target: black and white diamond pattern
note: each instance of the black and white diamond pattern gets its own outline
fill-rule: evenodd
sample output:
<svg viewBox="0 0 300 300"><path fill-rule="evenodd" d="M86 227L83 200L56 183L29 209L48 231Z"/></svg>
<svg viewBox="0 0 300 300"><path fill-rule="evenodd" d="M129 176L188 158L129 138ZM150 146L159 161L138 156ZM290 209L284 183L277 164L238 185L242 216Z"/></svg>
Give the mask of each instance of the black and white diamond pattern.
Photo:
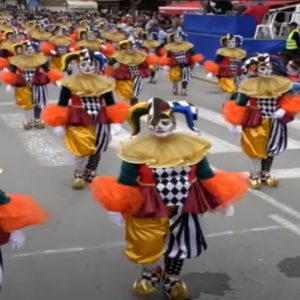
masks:
<svg viewBox="0 0 300 300"><path fill-rule="evenodd" d="M99 98L100 97L83 97L81 98L83 105L83 106L85 110L89 115L94 117L97 116L101 108L101 104Z"/></svg>
<svg viewBox="0 0 300 300"><path fill-rule="evenodd" d="M183 52L177 52L176 55L176 61L180 64L185 64L186 60L186 52L182 51Z"/></svg>
<svg viewBox="0 0 300 300"><path fill-rule="evenodd" d="M139 69L138 66L134 66L133 65L129 66L129 69L133 77L137 76L141 73L139 73Z"/></svg>
<svg viewBox="0 0 300 300"><path fill-rule="evenodd" d="M239 72L241 68L242 60L240 59L230 58L230 68L233 74L235 75Z"/></svg>
<svg viewBox="0 0 300 300"><path fill-rule="evenodd" d="M272 117L275 111L277 110L278 106L277 99L279 98L262 98L257 100L257 105L260 110L261 111L263 116L268 117Z"/></svg>
<svg viewBox="0 0 300 300"><path fill-rule="evenodd" d="M30 69L32 70L25 70L23 71L23 75L26 81L26 82L31 83L33 77L35 73L35 69Z"/></svg>
<svg viewBox="0 0 300 300"><path fill-rule="evenodd" d="M58 53L62 55L67 53L68 51L69 46L65 45L59 45L57 46L58 52Z"/></svg>
<svg viewBox="0 0 300 300"><path fill-rule="evenodd" d="M182 206L187 198L189 190L191 183L189 180L189 175L191 171L191 167L181 167L177 168L163 168L153 169L154 174L157 184L156 186L163 200L167 206Z"/></svg>

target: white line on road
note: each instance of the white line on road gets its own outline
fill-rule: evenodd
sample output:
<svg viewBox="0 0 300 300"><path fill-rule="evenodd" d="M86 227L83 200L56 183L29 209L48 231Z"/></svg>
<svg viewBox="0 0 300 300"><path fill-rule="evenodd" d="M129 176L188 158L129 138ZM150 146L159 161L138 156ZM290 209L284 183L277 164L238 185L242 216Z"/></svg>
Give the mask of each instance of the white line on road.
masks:
<svg viewBox="0 0 300 300"><path fill-rule="evenodd" d="M253 194L261 199L267 203L286 213L295 218L300 220L300 212L293 208L285 204L266 194L260 191L256 190L249 190L250 193Z"/></svg>
<svg viewBox="0 0 300 300"><path fill-rule="evenodd" d="M55 254L60 254L75 253L89 251L93 251L111 249L122 247L125 245L125 242L115 242L101 245L86 247L77 247L57 249L51 249L24 253L14 254L7 255L8 258L23 258L37 256L41 256ZM268 232L266 231L289 229L300 230L300 224L294 224L288 221L284 224L267 226L265 227L259 227L241 230L233 231L227 231L216 233L207 234L206 237L209 238L221 237L235 235L242 235L251 233Z"/></svg>
<svg viewBox="0 0 300 300"><path fill-rule="evenodd" d="M282 226L299 236L300 236L300 229L297 225L282 217L278 215L269 215L268 217L277 223L281 226Z"/></svg>
<svg viewBox="0 0 300 300"><path fill-rule="evenodd" d="M17 106L15 102L0 102L0 106L14 106L18 107ZM56 103L59 101L57 100L51 100L47 101L47 103Z"/></svg>

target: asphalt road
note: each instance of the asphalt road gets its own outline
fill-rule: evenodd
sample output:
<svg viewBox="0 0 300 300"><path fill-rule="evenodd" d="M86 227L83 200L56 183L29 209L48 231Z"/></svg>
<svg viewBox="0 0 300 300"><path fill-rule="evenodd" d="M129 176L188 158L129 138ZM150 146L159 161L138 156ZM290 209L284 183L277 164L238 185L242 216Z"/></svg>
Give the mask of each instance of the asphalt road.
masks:
<svg viewBox="0 0 300 300"><path fill-rule="evenodd" d="M72 190L70 184L72 173L72 159L64 148L62 141L53 134L51 128L26 132L22 128L22 112L13 104L13 94L6 93L3 84L0 88L0 166L5 169L0 178L0 186L7 192L28 193L36 196L51 212L51 220L43 226L26 230L27 238L26 248L19 252L12 251L9 246L4 246L5 280L1 299L6 300L94 300L98 299L113 300L128 300L135 299L131 294L131 285L139 275L139 267L128 262L123 255L123 229L117 227L111 222L103 209L93 201L89 190L77 191ZM289 149L275 160L275 173L281 178L279 187L275 189L265 187L259 191L251 191L243 201L236 205L235 217L229 218L219 214L210 214L203 217L203 224L207 236L208 250L199 258L186 262L183 272L183 276L191 290L194 299L209 300L299 300L300 290L300 201L299 196L300 158L300 120L290 126ZM194 80L189 89L186 99L199 106L200 119L198 125L203 135L212 140L213 146L209 159L212 165L220 169L248 171L248 160L240 151L237 138L230 134L220 113L224 97L219 92L216 85ZM98 174L117 175L119 170L120 162L116 155L118 141L127 137L130 129L125 125L122 133L112 144L108 152L104 155ZM165 72L158 75L158 85L144 85L143 99L147 100L151 97L158 96L168 100L181 99L173 97ZM51 100L57 99L58 91L55 87L50 89ZM182 118L179 125L180 129L186 128ZM166 299L161 294L156 299Z"/></svg>

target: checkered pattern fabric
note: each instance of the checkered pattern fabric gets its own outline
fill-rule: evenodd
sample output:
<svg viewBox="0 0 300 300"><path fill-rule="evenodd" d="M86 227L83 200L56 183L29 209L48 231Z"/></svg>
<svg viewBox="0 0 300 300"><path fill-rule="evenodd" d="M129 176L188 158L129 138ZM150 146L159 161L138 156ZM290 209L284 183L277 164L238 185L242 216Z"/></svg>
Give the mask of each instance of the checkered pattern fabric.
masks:
<svg viewBox="0 0 300 300"><path fill-rule="evenodd" d="M62 55L67 53L68 51L69 46L62 45L58 45L57 47L58 51L58 53Z"/></svg>
<svg viewBox="0 0 300 300"><path fill-rule="evenodd" d="M234 75L234 76L240 72L241 68L242 60L240 59L230 58L230 68L232 72Z"/></svg>
<svg viewBox="0 0 300 300"><path fill-rule="evenodd" d="M112 42L113 47L116 49L120 48L119 47L119 43L117 42Z"/></svg>
<svg viewBox="0 0 300 300"><path fill-rule="evenodd" d="M157 55L156 50L155 48L149 48L149 54L152 55Z"/></svg>
<svg viewBox="0 0 300 300"><path fill-rule="evenodd" d="M26 82L31 83L33 77L35 72L35 69L30 69L32 70L25 70L23 73L24 79L25 77Z"/></svg>
<svg viewBox="0 0 300 300"><path fill-rule="evenodd" d="M83 104L83 106L85 110L89 115L94 117L97 116L101 108L101 105L99 97L82 97L81 100Z"/></svg>
<svg viewBox="0 0 300 300"><path fill-rule="evenodd" d="M129 65L129 69L133 77L138 76L140 74L139 71L138 66L132 66L134 65L130 66Z"/></svg>
<svg viewBox="0 0 300 300"><path fill-rule="evenodd" d="M186 60L186 52L182 52L184 51L176 53L176 57L175 57L177 62L180 64L185 64Z"/></svg>
<svg viewBox="0 0 300 300"><path fill-rule="evenodd" d="M157 182L157 188L163 200L167 206L183 206L184 203L188 195L189 190L191 183L189 180L189 175L191 171L191 167L181 167L179 168L163 168L153 169L154 175Z"/></svg>
<svg viewBox="0 0 300 300"><path fill-rule="evenodd" d="M257 102L258 107L262 113L263 116L268 117L272 117L274 113L277 109L278 108L277 99L279 98L261 98L263 99L258 99Z"/></svg>

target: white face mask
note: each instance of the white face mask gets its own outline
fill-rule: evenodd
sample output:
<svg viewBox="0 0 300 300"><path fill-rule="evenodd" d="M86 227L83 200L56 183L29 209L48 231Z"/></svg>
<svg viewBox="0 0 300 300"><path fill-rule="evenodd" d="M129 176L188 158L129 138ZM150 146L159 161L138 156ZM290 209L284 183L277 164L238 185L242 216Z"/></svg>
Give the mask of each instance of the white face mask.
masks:
<svg viewBox="0 0 300 300"><path fill-rule="evenodd" d="M95 33L93 32L89 32L87 35L87 39L91 41L96 39Z"/></svg>
<svg viewBox="0 0 300 300"><path fill-rule="evenodd" d="M61 28L59 28L55 33L56 36L60 37L64 36L64 30Z"/></svg>
<svg viewBox="0 0 300 300"><path fill-rule="evenodd" d="M272 76L272 66L270 65L263 65L259 67L258 68L257 72L258 76L264 77L268 77Z"/></svg>
<svg viewBox="0 0 300 300"><path fill-rule="evenodd" d="M84 60L79 62L78 67L80 73L86 75L94 74L96 71L96 69L95 64L92 63L88 60Z"/></svg>
<svg viewBox="0 0 300 300"><path fill-rule="evenodd" d="M172 119L166 118L161 118L157 124L157 125L154 126L148 122L148 129L150 132L152 134L156 136L161 138L169 136L173 133L176 128L176 124Z"/></svg>
<svg viewBox="0 0 300 300"><path fill-rule="evenodd" d="M231 48L231 49L236 47L236 43L235 39L231 39L227 41L227 48Z"/></svg>
<svg viewBox="0 0 300 300"><path fill-rule="evenodd" d="M31 46L27 46L29 47L24 47L23 53L25 54L23 55L33 55L35 52L34 48Z"/></svg>
<svg viewBox="0 0 300 300"><path fill-rule="evenodd" d="M174 40L176 44L177 43L181 43L183 40L183 39L179 34L179 36L175 36Z"/></svg>

